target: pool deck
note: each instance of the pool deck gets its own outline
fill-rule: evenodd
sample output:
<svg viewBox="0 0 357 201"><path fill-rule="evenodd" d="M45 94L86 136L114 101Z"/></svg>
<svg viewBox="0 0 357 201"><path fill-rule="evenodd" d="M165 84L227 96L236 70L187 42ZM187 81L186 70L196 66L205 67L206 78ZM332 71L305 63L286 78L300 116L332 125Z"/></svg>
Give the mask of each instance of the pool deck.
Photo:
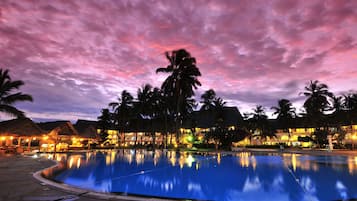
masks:
<svg viewBox="0 0 357 201"><path fill-rule="evenodd" d="M72 200L85 201L106 200L133 200L128 197L125 199L125 196L119 196L124 198L97 195L90 192L78 191L70 187L66 188L58 188L35 179L33 175L40 170L42 170L51 166L55 165L55 162L44 158L34 158L22 155L0 155L0 201L6 201L10 200L15 201L25 201L23 200L32 201L52 201L57 200L68 201ZM342 155L357 156L357 151L345 150L335 150L331 152L324 150L284 150L282 151L278 150L246 149L241 151L265 152L288 153L306 154L329 155ZM147 198L144 200L157 200L153 198ZM226 153L232 153L231 151Z"/></svg>
<svg viewBox="0 0 357 201"><path fill-rule="evenodd" d="M37 200L40 201L63 200L70 200L87 201L94 201L99 199L90 198L83 195L77 195L42 183L34 178L33 175L36 171L46 168L55 164L55 162L46 159L40 158L33 158L20 155L0 155L0 201L24 201L22 200L33 201Z"/></svg>

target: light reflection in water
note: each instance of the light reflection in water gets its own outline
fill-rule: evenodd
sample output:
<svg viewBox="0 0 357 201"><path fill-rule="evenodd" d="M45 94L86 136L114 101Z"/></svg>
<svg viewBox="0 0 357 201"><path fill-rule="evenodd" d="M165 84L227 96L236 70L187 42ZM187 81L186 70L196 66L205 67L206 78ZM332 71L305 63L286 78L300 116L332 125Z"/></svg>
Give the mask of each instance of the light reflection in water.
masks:
<svg viewBox="0 0 357 201"><path fill-rule="evenodd" d="M218 153L217 156L217 163L220 164L221 162L221 153Z"/></svg>
<svg viewBox="0 0 357 201"><path fill-rule="evenodd" d="M352 175L356 174L357 170L357 156L349 156L348 159L348 170L351 175L354 174Z"/></svg>
<svg viewBox="0 0 357 201"><path fill-rule="evenodd" d="M343 157L312 156L297 154L281 154L257 155L247 152L236 153L234 156L217 153L196 154L186 152L164 151L157 150L153 151L137 150L112 151L100 151L90 154L86 153L67 156L56 156L56 160L66 158L68 171L57 176L57 180L80 187L105 192L118 192L143 195L160 196L183 199L216 200L235 200L239 199L248 200L284 200L288 201L349 199L357 196L357 191L354 187L357 180L356 170L357 164L357 156Z"/></svg>
<svg viewBox="0 0 357 201"><path fill-rule="evenodd" d="M254 155L253 155L249 152L241 152L236 155L238 160L238 164L242 167L246 167L247 168L251 166L253 169L254 170L255 170L257 165L257 161Z"/></svg>

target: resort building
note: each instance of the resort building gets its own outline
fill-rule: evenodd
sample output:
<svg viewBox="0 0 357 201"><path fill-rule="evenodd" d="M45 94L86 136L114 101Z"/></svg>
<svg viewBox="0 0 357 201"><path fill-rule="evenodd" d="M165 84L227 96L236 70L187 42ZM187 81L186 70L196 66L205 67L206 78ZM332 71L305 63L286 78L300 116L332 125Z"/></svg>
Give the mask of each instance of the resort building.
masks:
<svg viewBox="0 0 357 201"><path fill-rule="evenodd" d="M342 141L342 143L347 144L352 144L350 145L355 146L357 143L357 124L353 125L347 125L341 126L341 128L345 135Z"/></svg>
<svg viewBox="0 0 357 201"><path fill-rule="evenodd" d="M11 151L23 152L24 149L30 151L34 147L38 147L41 139L45 133L42 129L31 120L27 118L23 118L19 119L16 119L0 122L0 147L3 147Z"/></svg>
<svg viewBox="0 0 357 201"><path fill-rule="evenodd" d="M74 127L78 134L80 138L80 141L82 138L82 145L85 145L96 144L99 142L100 138L97 132L97 123L96 121L92 121L84 120L79 119L74 125Z"/></svg>
<svg viewBox="0 0 357 201"><path fill-rule="evenodd" d="M165 122L164 120L136 119L130 121L128 126L124 129L116 128L109 128L105 130L98 128L96 132L100 135L103 131L108 134L107 139L101 146L125 146L139 145L146 146L155 144L157 146L163 146L169 144L176 146L177 141L175 131L175 126L173 122ZM220 126L233 130L237 129L239 125L243 120L243 119L237 107L223 107L222 112L218 113L212 110L206 111L194 111L191 116L186 119L183 123L183 127L179 128L180 136L179 143L186 145L189 147L195 143L199 143L203 142L205 133Z"/></svg>
<svg viewBox="0 0 357 201"><path fill-rule="evenodd" d="M69 121L59 121L40 123L37 124L28 118L16 119L0 122L0 147L11 149L21 152L25 150L37 150L46 152L59 151L65 151L71 149L76 149L91 148L91 145L96 145L102 147L125 147L136 146L149 147L153 146L164 147L167 145L177 146L177 142L186 147L198 147L201 143L216 144L214 140L205 138L205 134L218 128L223 128L238 135L242 135L239 131L243 123L243 119L239 111L236 107L223 107L220 113L214 110L202 111L194 111L191 116L184 121L182 126L179 130L179 138L177 141L174 122L166 122L162 120L138 119L131 120L125 129L114 127L105 130L101 129L96 121L78 120L74 125ZM309 126L307 121L302 118L298 118L290 124L290 128L284 128L279 124L277 120L268 120L274 133L270 136L262 136L259 132L251 131L251 136L244 135L239 142L233 143L233 146L239 147L251 145L277 145L284 144L288 146L299 147L314 147L316 142L316 136L314 136L316 128ZM320 129L328 130L329 136L327 136L330 144L338 144L348 148L354 148L357 144L357 123L350 122L352 125L345 123L341 126L330 123L325 127ZM103 132L107 133L106 139L100 139Z"/></svg>
<svg viewBox="0 0 357 201"><path fill-rule="evenodd" d="M105 130L98 128L97 132L99 136L102 132L107 132L107 140L102 143L102 146L110 146L119 147L117 146L125 147L135 145L140 145L145 146L154 144L158 146L163 146L165 141L172 142L176 140L174 134L174 132L171 126L165 129L165 123L159 120L154 120L152 121L148 119L140 119L136 120L132 120L127 128L123 129L117 128L109 128ZM167 135L164 134L167 133Z"/></svg>
<svg viewBox="0 0 357 201"><path fill-rule="evenodd" d="M56 151L63 151L68 150L70 146L75 147L80 147L81 145L80 137L77 131L71 123L72 122L66 121L56 121L52 122L38 123L38 126L47 133L47 135L43 137L43 141L41 144L41 151L53 151L53 149L56 149Z"/></svg>
<svg viewBox="0 0 357 201"><path fill-rule="evenodd" d="M197 143L202 143L204 139L206 133L219 127L227 128L229 130L235 130L242 124L243 120L242 116L237 107L223 107L221 113L214 110L196 111L193 112L192 117L185 121L181 129L182 143L190 146L191 145ZM213 141L208 143L214 143Z"/></svg>
<svg viewBox="0 0 357 201"><path fill-rule="evenodd" d="M266 144L285 144L289 146L300 147L312 147L312 142L308 139L312 139L313 136L312 136L315 131L315 128L305 127L296 127L298 128L278 129L276 130L275 134L276 136L268 139L263 143Z"/></svg>

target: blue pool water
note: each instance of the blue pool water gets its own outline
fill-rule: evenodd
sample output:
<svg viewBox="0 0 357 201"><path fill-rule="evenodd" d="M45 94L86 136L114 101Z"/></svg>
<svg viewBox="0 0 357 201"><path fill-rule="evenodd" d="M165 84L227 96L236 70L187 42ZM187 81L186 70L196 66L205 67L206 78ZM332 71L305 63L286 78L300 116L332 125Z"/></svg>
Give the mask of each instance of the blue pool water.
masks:
<svg viewBox="0 0 357 201"><path fill-rule="evenodd" d="M231 155L227 154L199 154L180 152L117 150L119 151L95 152L65 156L67 169L53 178L58 181L81 188L102 192L121 193L121 194L183 199L228 201L233 200L249 200L308 201L345 200L357 198L357 157L351 156L316 156L293 154L277 154L257 155L252 153L244 152Z"/></svg>

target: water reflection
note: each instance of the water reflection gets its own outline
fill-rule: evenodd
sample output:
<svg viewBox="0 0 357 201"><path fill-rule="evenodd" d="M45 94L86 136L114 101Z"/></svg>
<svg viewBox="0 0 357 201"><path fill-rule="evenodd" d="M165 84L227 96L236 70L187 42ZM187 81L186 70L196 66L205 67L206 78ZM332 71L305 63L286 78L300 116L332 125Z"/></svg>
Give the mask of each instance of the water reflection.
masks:
<svg viewBox="0 0 357 201"><path fill-rule="evenodd" d="M56 179L65 183L79 187L104 192L119 192L127 194L145 195L183 199L216 200L288 200L294 201L313 200L328 200L349 199L357 197L357 189L353 187L357 179L356 171L357 165L357 157L353 156L346 157L314 156L295 154L280 154L258 155L247 152L243 152L232 155L217 153L188 153L190 152L131 150L125 150L99 151L80 154L64 155L55 155L55 159L62 161L68 170L56 176Z"/></svg>

